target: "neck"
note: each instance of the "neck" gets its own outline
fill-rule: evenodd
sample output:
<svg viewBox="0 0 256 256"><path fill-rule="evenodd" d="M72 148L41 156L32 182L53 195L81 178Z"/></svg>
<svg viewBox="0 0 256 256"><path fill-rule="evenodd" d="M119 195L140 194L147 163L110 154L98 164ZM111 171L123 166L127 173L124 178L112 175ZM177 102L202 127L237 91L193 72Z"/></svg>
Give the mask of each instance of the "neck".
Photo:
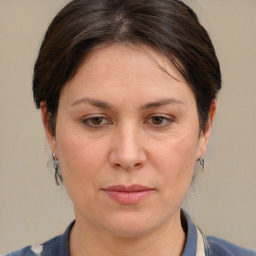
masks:
<svg viewBox="0 0 256 256"><path fill-rule="evenodd" d="M183 249L185 242L185 234L182 228L180 217L180 210L169 220L168 220L159 227L142 235L134 237L123 237L116 235L104 230L100 230L96 227L77 217L76 222L71 231L69 244L70 248L70 256L93 256L97 255L112 256L126 256L130 255L137 256L151 256L155 255L162 256L178 256L182 254Z"/></svg>

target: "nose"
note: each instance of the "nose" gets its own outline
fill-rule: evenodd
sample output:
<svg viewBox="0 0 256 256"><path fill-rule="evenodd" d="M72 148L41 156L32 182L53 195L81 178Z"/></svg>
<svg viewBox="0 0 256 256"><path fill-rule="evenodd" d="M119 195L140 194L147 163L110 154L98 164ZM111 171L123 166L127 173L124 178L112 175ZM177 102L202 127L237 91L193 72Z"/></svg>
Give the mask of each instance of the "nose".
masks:
<svg viewBox="0 0 256 256"><path fill-rule="evenodd" d="M111 152L109 158L110 163L113 167L125 170L135 170L139 169L144 166L147 160L146 154L142 144L142 136L136 127L136 126L128 125L124 127L117 130L113 136L113 140Z"/></svg>

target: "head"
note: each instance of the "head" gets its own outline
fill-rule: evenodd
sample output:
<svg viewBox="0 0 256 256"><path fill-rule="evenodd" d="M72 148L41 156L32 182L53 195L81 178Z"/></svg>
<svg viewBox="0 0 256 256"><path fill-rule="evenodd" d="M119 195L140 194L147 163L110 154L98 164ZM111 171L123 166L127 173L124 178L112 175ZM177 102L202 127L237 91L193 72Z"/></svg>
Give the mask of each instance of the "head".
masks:
<svg viewBox="0 0 256 256"><path fill-rule="evenodd" d="M148 200L149 204L154 204L154 199L164 205L172 205L167 210L157 207L160 211L153 215L161 218L156 220L142 209L147 203L132 208L124 214L123 209L115 211L117 223L122 223L128 230L131 222L145 217L145 226L138 225L138 232L144 232L149 223L159 225L170 217L177 210L187 191L193 175L193 170L197 159L204 155L211 131L211 122L215 112L215 101L217 93L221 87L221 78L219 64L212 44L207 32L200 24L194 12L179 0L139 0L135 1L123 0L102 0L96 1L76 0L71 2L54 18L47 31L35 65L33 85L34 99L37 107L41 109L48 139L52 150L59 159L68 191L77 211L77 215L90 219L107 208L112 214L119 203L105 200L105 195L97 194L116 184L142 183L154 191L153 196ZM82 205L93 208L89 203L99 200L101 206L92 213L87 214ZM107 225L101 225L114 232L118 232L115 223L98 216ZM79 195L84 187L92 187L85 191L86 199ZM169 130L171 122L178 125L172 125L174 130ZM85 127L86 132L81 130L81 122ZM156 198L162 193L162 200ZM116 170L123 170L116 175ZM104 171L107 176L113 178L105 178Z"/></svg>
<svg viewBox="0 0 256 256"><path fill-rule="evenodd" d="M168 59L183 76L193 91L196 99L201 131L203 131L208 120L210 107L221 87L221 77L219 63L214 48L206 30L200 24L195 13L188 7L180 1L176 0L146 1L141 0L137 1L107 0L94 1L76 0L70 3L54 18L47 31L36 62L34 72L33 86L34 98L37 108L40 108L41 102L45 102L48 111L51 116L49 121L54 134L60 93L65 84L74 77L81 63L93 49L113 43L126 44L139 44L147 46L160 53Z"/></svg>

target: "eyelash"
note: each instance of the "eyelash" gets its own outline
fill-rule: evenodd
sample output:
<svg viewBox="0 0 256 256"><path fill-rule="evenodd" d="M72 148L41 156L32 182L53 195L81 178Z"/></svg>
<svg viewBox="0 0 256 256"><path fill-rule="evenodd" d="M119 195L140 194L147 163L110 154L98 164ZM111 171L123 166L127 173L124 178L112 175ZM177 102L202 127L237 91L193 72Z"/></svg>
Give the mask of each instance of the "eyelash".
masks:
<svg viewBox="0 0 256 256"><path fill-rule="evenodd" d="M94 116L92 117L84 118L82 121L83 124L89 127L94 128L100 128L108 124L112 124L113 123L106 118L102 116ZM101 121L101 123L97 125L98 124L93 124L92 122L93 120L96 121L96 119L101 119L99 120L104 121L103 125Z"/></svg>
<svg viewBox="0 0 256 256"><path fill-rule="evenodd" d="M163 128L169 126L174 120L173 118L163 115L155 114L157 115L152 115L148 118L146 119L145 124L149 124L157 128ZM94 116L92 117L88 117L83 119L82 122L85 125L91 128L101 128L107 125L110 125L114 123L110 121L105 117L101 116ZM154 118L160 119L161 123L162 124L154 124L153 121ZM96 121L96 123L98 118L98 121L102 121L98 124L93 124L93 121ZM163 121L164 123L163 125L162 123Z"/></svg>
<svg viewBox="0 0 256 256"><path fill-rule="evenodd" d="M149 119L146 119L148 120L144 123L149 123L155 127L158 128L163 128L169 126L174 120L174 119L168 116L168 117L164 115L158 115L160 114L156 115L158 114L154 115L151 115ZM153 122L153 118L157 118L162 120L163 122L164 120L164 124L154 124ZM150 120L152 121L149 121Z"/></svg>

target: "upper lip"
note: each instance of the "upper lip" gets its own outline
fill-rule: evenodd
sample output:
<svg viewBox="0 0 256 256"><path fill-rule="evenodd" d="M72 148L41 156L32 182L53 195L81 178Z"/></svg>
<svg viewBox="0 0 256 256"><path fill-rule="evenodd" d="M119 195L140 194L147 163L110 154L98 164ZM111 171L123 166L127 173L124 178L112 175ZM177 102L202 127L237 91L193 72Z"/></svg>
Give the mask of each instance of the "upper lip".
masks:
<svg viewBox="0 0 256 256"><path fill-rule="evenodd" d="M130 186L120 185L116 185L105 188L102 190L108 191L125 192L136 192L152 190L154 189L152 188L137 184L135 184Z"/></svg>

